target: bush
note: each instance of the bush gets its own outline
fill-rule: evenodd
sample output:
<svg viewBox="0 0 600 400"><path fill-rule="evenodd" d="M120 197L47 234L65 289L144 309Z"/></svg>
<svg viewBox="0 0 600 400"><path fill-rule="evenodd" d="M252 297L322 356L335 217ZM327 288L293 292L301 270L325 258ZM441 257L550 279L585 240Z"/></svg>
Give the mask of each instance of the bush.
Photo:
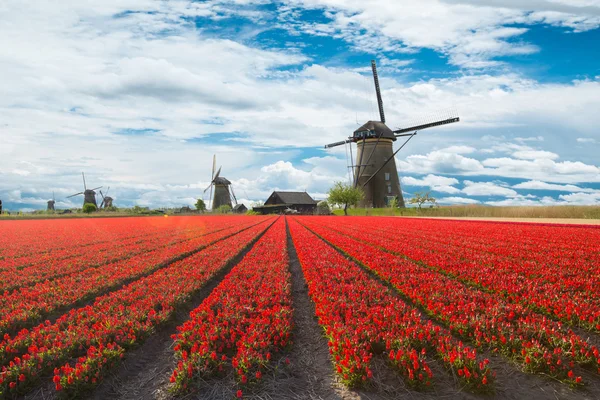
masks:
<svg viewBox="0 0 600 400"><path fill-rule="evenodd" d="M91 203L85 203L82 210L83 212L88 214L96 211L97 209L96 205L95 205Z"/></svg>
<svg viewBox="0 0 600 400"><path fill-rule="evenodd" d="M322 201L317 204L316 214L319 215L330 215L331 213L331 211L328 203L326 202L328 201Z"/></svg>
<svg viewBox="0 0 600 400"><path fill-rule="evenodd" d="M217 212L223 214L228 213L232 211L232 207L226 204L222 205L217 209Z"/></svg>

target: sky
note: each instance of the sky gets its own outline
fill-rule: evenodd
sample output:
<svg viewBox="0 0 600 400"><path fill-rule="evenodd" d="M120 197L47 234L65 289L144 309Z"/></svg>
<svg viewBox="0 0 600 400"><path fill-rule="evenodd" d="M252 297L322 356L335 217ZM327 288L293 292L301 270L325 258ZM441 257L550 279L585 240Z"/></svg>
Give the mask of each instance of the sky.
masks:
<svg viewBox="0 0 600 400"><path fill-rule="evenodd" d="M396 157L404 195L409 199L416 191L429 191L442 204L525 205L600 204L600 0L393 0L168 0L69 0L43 1L1 0L0 13L0 197L6 210L43 210L54 192L57 208L81 206L82 197L65 198L84 189L80 173L85 170L88 186L108 188L116 206L176 207L194 204L197 198L208 199L213 154L240 202L264 201L273 190L308 191L315 199L324 199L334 181L349 181L347 147L324 150L323 145L344 139L367 120L379 120L369 60L377 60L388 126L398 128L452 110L459 114L462 122L421 132Z"/></svg>

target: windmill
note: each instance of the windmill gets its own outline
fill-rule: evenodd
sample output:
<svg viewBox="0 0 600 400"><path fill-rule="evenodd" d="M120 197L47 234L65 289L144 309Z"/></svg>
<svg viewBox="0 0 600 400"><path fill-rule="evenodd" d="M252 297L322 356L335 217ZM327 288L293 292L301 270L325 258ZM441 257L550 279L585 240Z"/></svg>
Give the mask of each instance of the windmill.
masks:
<svg viewBox="0 0 600 400"><path fill-rule="evenodd" d="M52 200L49 200L47 203L47 211L55 211L55 206L54 208L55 202L55 200L54 191L53 194Z"/></svg>
<svg viewBox="0 0 600 400"><path fill-rule="evenodd" d="M107 188L106 195L103 194L101 190L99 192L103 199L101 203L100 208L104 208L103 207L106 209L113 206L112 204L113 200L113 198L107 195L110 189L110 186Z"/></svg>
<svg viewBox="0 0 600 400"><path fill-rule="evenodd" d="M84 191L75 194L67 197L68 198L84 194L84 200L83 204L89 203L94 204L97 208L96 197L95 199L96 194L95 190L102 188L102 187L103 186L92 189L87 189L85 179L84 173L82 172L83 181L84 185Z"/></svg>
<svg viewBox="0 0 600 400"><path fill-rule="evenodd" d="M220 176L220 174L222 167L220 167L215 174L216 162L216 154L213 157L213 165L210 185L204 191L205 194L210 188L211 208L213 211L224 205L228 205L233 208L232 201L237 205L237 200L235 196L231 182L227 179ZM213 195L213 187L214 189L214 198Z"/></svg>
<svg viewBox="0 0 600 400"><path fill-rule="evenodd" d="M380 117L380 121L369 121L359 128L346 140L325 145L325 149L347 144L350 144L350 152L351 164L354 164L352 153L352 143L356 143L357 147L356 160L356 165L351 165L354 187L362 187L365 195L360 205L362 207L380 208L390 204L393 199L397 199L398 204L401 208L405 206L394 156L421 130L438 126L459 122L459 117L451 115L441 118L437 118L406 128L392 130L386 124L383 104L375 59L371 63ZM393 143L400 137L408 137L404 143L394 152Z"/></svg>

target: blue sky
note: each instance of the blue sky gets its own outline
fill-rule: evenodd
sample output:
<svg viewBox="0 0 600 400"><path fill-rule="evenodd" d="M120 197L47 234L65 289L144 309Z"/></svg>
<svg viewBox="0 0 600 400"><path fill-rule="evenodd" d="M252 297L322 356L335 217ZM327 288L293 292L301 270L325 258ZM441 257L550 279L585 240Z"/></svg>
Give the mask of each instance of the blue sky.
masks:
<svg viewBox="0 0 600 400"><path fill-rule="evenodd" d="M266 199L272 190L306 190L320 200L334 181L348 179L345 148L324 151L323 145L344 138L368 119L377 119L376 102L369 66L372 58L378 61L387 119L393 128L452 107L460 113L462 123L423 132L396 156L405 195L428 189L444 204L532 205L600 203L600 0L494 0L483 3L472 0L424 0L419 2L379 0L211 0L201 1L107 0L100 3L62 0L53 3L4 0L0 16L0 138L0 198L8 209L43 209L54 190L59 208L79 205L79 200L65 197L81 190L80 173L85 170L90 185L109 187L117 205L178 206L194 203L209 183L213 153L240 198L247 203Z"/></svg>

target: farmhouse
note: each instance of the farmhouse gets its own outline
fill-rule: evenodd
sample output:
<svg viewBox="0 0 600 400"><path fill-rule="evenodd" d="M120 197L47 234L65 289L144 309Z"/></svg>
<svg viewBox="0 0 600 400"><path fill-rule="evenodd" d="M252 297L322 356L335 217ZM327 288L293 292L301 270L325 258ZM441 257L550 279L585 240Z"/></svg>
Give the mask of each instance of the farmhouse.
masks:
<svg viewBox="0 0 600 400"><path fill-rule="evenodd" d="M233 208L233 213L242 214L246 213L247 212L247 208L244 204L240 203L237 203Z"/></svg>
<svg viewBox="0 0 600 400"><path fill-rule="evenodd" d="M306 192L290 192L274 191L269 197L263 206L253 207L253 211L263 214L279 214L284 213L288 210L294 210L301 214L314 214L315 210L317 206L317 202Z"/></svg>

